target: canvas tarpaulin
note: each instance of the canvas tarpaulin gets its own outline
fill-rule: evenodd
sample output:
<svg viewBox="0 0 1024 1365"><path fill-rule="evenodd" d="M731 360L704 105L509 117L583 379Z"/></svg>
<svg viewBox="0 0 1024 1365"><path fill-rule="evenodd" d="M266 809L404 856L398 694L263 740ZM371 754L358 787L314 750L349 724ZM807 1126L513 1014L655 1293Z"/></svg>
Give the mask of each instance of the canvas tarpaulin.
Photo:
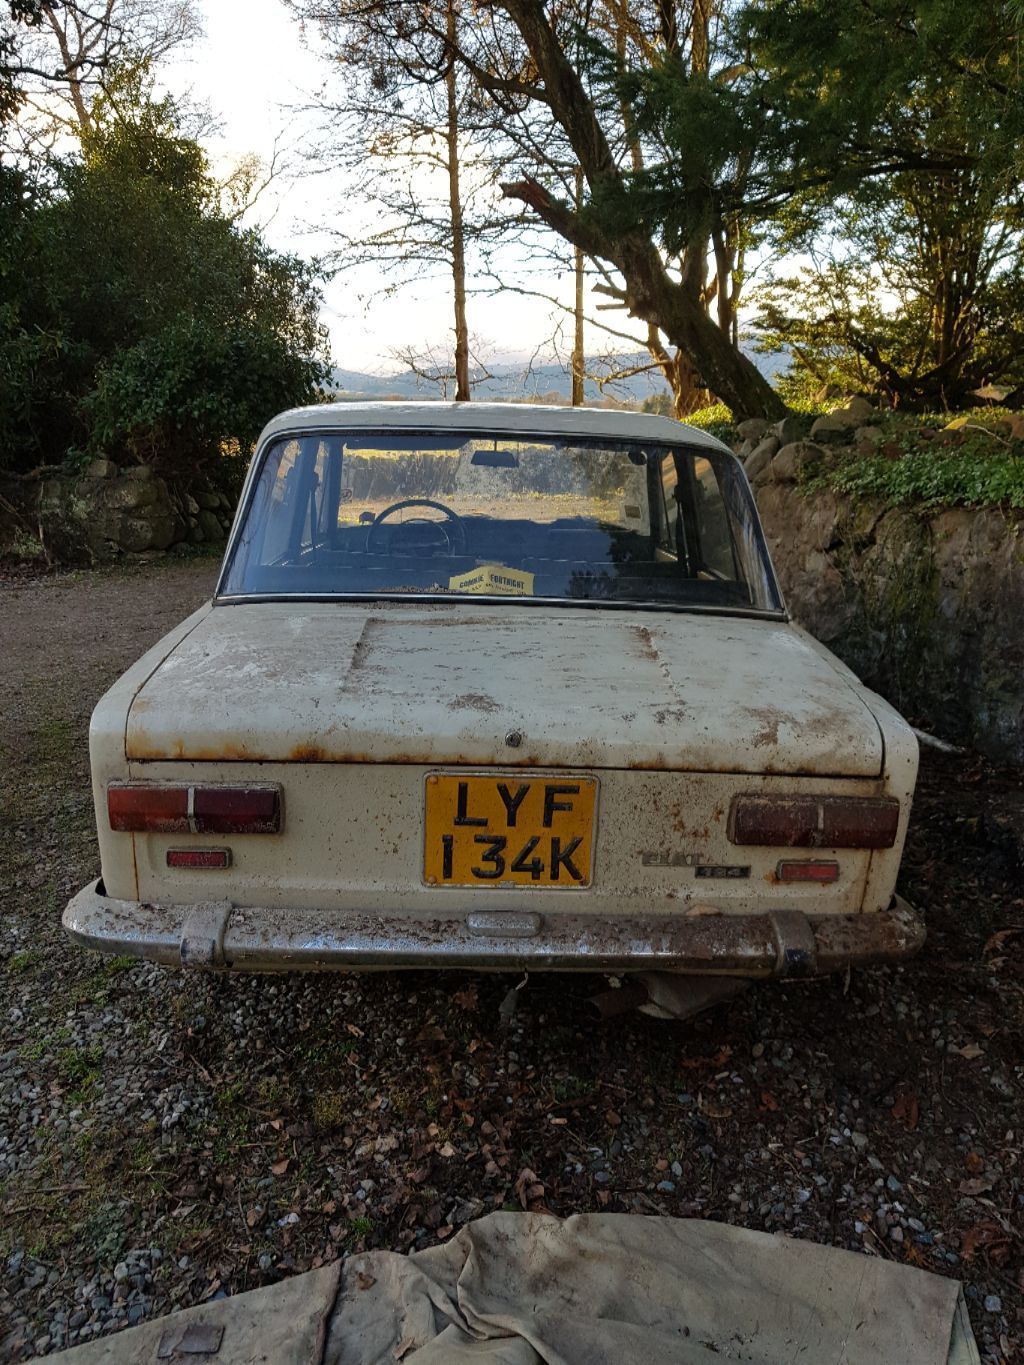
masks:
<svg viewBox="0 0 1024 1365"><path fill-rule="evenodd" d="M978 1365L958 1282L882 1259L710 1222L629 1215L579 1215L567 1218L501 1212L465 1226L445 1244L412 1254L370 1252L265 1290L195 1308L54 1358L79 1365L170 1359L193 1365L204 1359L227 1365L273 1362L318 1365L607 1365L717 1365L725 1359L771 1365ZM156 1354L190 1323L225 1326L217 1352Z"/></svg>

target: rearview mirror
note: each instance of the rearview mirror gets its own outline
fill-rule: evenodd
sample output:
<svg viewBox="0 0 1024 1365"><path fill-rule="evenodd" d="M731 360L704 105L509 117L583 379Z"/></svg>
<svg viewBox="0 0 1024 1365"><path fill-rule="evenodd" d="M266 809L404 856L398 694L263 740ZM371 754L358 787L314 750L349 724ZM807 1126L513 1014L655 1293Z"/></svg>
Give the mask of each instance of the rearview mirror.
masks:
<svg viewBox="0 0 1024 1365"><path fill-rule="evenodd" d="M510 451L494 449L492 450L478 450L474 452L470 462L473 466L489 468L514 469L519 467L519 461L515 454Z"/></svg>

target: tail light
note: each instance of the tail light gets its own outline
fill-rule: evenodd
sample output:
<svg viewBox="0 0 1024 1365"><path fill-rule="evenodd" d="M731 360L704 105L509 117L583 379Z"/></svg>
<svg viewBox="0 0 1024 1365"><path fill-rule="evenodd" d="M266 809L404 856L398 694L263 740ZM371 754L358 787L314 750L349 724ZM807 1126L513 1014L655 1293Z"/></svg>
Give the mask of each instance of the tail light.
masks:
<svg viewBox="0 0 1024 1365"><path fill-rule="evenodd" d="M733 844L750 846L868 849L881 849L894 847L899 826L900 804L898 799L887 797L795 796L771 796L741 795L734 799L730 815L728 834Z"/></svg>
<svg viewBox="0 0 1024 1365"><path fill-rule="evenodd" d="M236 786L139 784L112 784L107 791L108 815L111 829L118 832L217 834L273 834L281 830L281 788L273 785Z"/></svg>

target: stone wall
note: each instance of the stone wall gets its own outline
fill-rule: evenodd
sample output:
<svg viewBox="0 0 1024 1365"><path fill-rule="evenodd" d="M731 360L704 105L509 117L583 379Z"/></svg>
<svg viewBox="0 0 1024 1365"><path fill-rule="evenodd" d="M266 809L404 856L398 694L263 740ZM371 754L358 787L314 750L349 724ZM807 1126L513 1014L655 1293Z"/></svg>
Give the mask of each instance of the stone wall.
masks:
<svg viewBox="0 0 1024 1365"><path fill-rule="evenodd" d="M951 509L921 514L824 492L803 494L796 483L804 462L824 456L820 428L813 441L782 439L801 434L798 426L781 434L777 429L746 432L746 461L780 581L792 616L919 725L951 740L971 744L998 761L1024 762L1024 523L994 510ZM846 427L846 440L865 429L861 426Z"/></svg>
<svg viewBox="0 0 1024 1365"><path fill-rule="evenodd" d="M165 550L179 543L224 543L234 509L227 495L211 489L175 490L146 466L121 469L108 460L96 459L79 476L48 479L38 492L38 520L45 541L56 549L59 558L81 557L104 560L120 552L136 553Z"/></svg>

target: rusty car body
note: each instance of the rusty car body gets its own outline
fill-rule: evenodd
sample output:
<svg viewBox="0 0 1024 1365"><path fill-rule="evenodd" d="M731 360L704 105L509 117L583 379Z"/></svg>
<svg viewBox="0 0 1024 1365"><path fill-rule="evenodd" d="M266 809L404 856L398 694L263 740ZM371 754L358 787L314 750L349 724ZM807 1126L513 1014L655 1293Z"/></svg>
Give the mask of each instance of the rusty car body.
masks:
<svg viewBox="0 0 1024 1365"><path fill-rule="evenodd" d="M900 715L787 617L741 465L718 440L669 419L625 412L511 404L334 404L288 412L270 422L255 451L214 598L146 653L102 698L91 721L91 760L102 875L69 903L63 925L81 945L168 963L241 970L414 967L562 969L740 980L830 971L909 955L924 937L918 918L894 893L917 770L917 740Z"/></svg>

